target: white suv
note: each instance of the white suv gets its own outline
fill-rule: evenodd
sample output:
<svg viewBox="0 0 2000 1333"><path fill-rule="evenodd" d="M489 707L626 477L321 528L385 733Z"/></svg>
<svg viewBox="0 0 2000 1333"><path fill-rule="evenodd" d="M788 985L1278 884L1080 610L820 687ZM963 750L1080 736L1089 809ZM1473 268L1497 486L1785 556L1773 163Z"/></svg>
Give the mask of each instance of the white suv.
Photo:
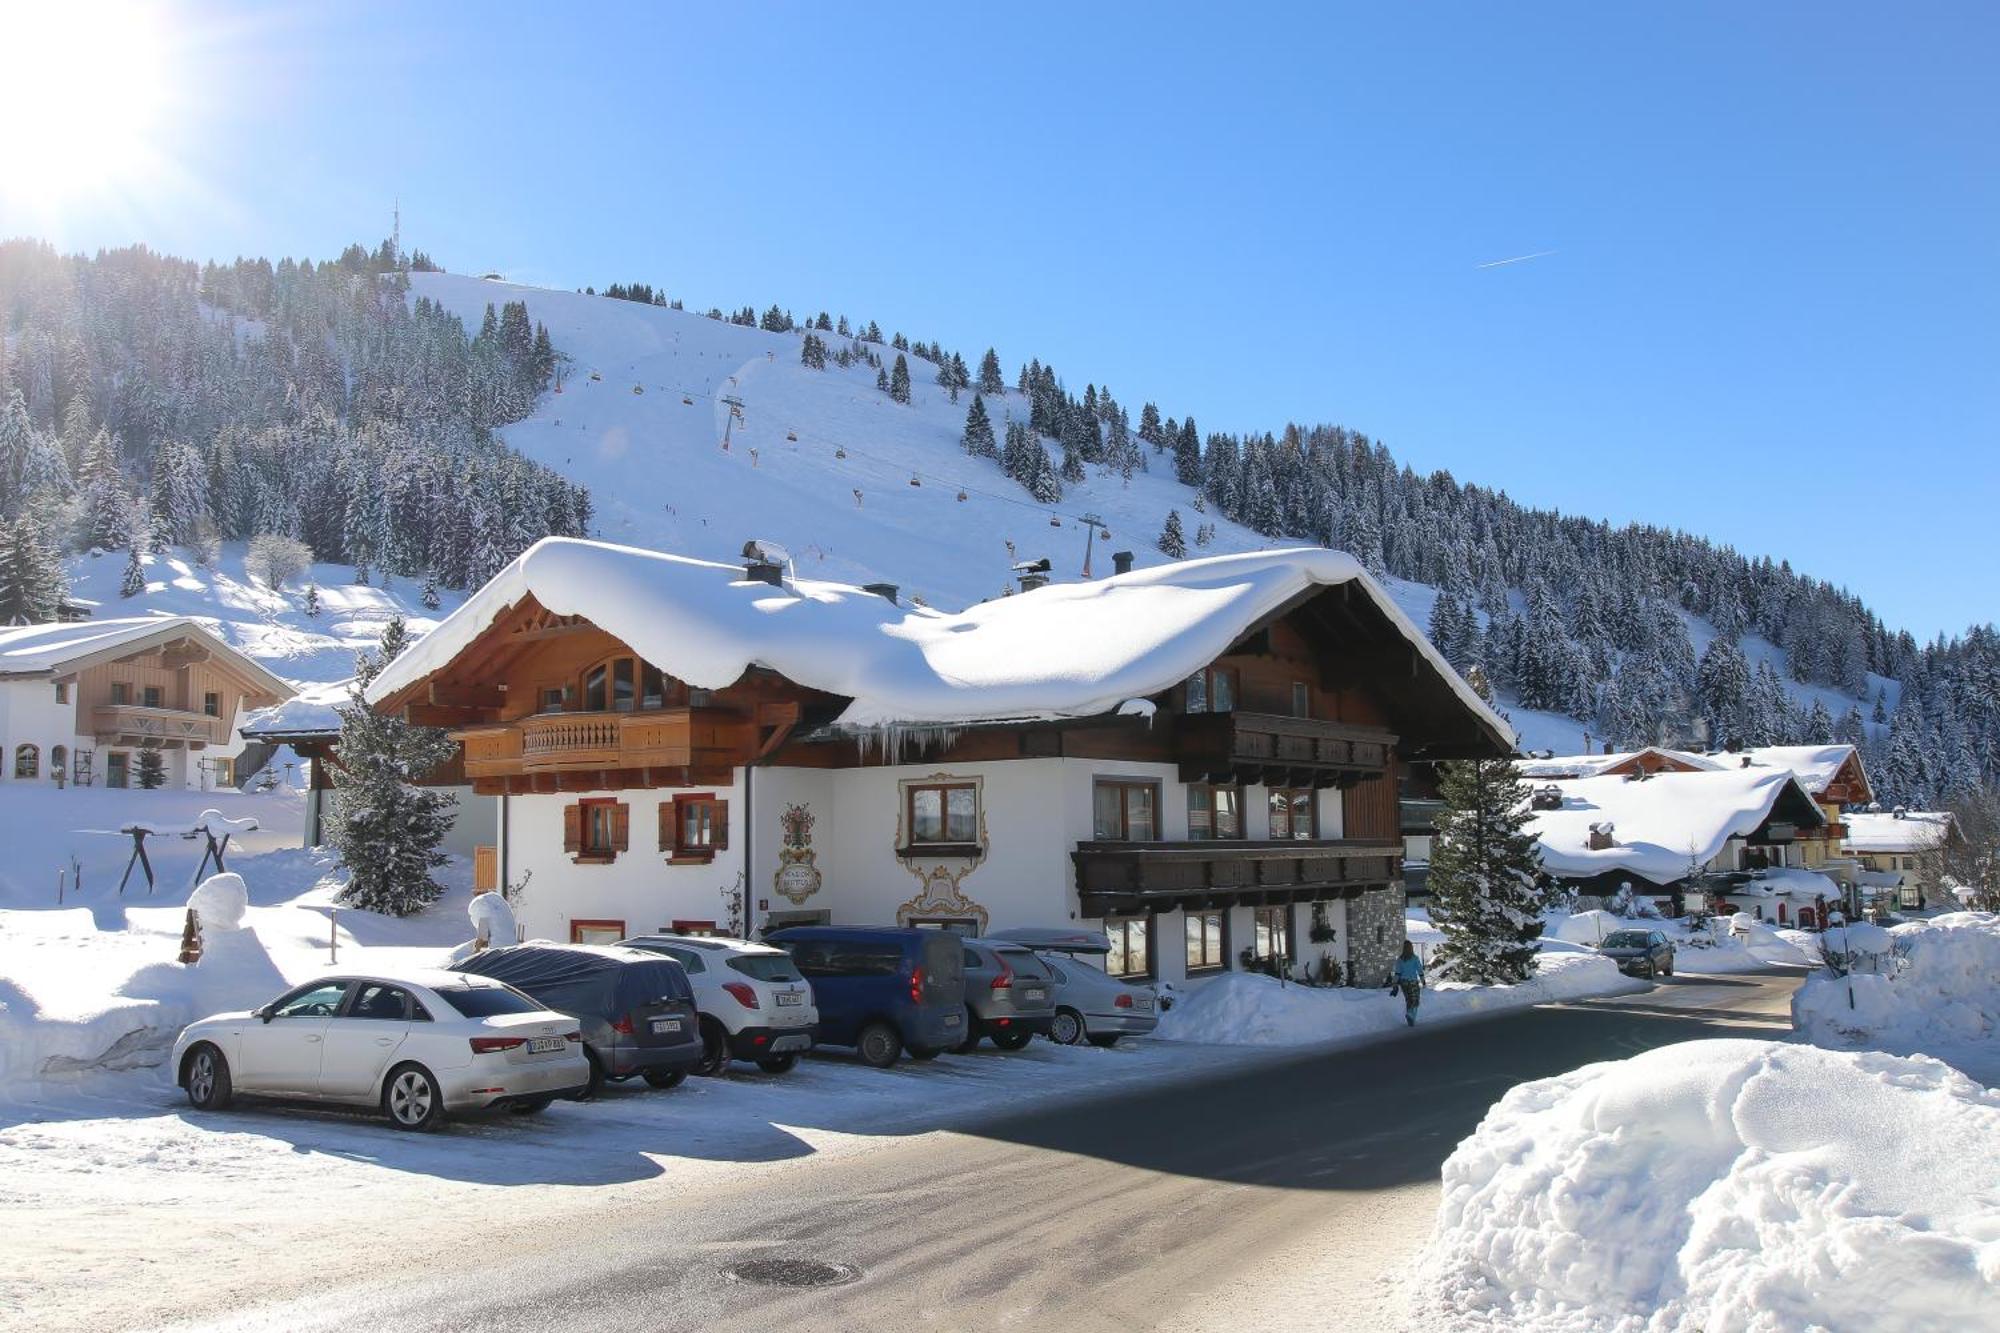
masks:
<svg viewBox="0 0 2000 1333"><path fill-rule="evenodd" d="M818 1016L812 991L786 951L734 938L654 934L625 939L621 945L669 956L682 964L695 995L703 1047L702 1059L693 1072L709 1076L723 1072L732 1058L754 1062L768 1073L788 1072L816 1041Z"/></svg>

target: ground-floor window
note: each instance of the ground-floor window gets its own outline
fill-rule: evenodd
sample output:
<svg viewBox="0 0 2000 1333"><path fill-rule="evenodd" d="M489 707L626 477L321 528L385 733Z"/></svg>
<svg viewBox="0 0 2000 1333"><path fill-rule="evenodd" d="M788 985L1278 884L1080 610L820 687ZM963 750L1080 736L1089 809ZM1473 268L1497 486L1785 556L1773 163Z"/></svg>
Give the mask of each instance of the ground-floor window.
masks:
<svg viewBox="0 0 2000 1333"><path fill-rule="evenodd" d="M1223 968L1226 964L1226 912L1219 910L1187 913L1185 920L1186 966L1189 973Z"/></svg>
<svg viewBox="0 0 2000 1333"><path fill-rule="evenodd" d="M39 748L32 744L22 744L16 748L15 756L14 777L19 778L32 779L39 776Z"/></svg>
<svg viewBox="0 0 2000 1333"><path fill-rule="evenodd" d="M112 751L107 754L105 772L105 785L110 788L127 788L129 784L129 753L122 751Z"/></svg>
<svg viewBox="0 0 2000 1333"><path fill-rule="evenodd" d="M676 919L671 922L671 934L695 937L711 937L717 935L717 923L712 920L698 920Z"/></svg>
<svg viewBox="0 0 2000 1333"><path fill-rule="evenodd" d="M66 770L69 759L67 747L55 744L50 751L50 777L60 784L66 780L67 776Z"/></svg>
<svg viewBox="0 0 2000 1333"><path fill-rule="evenodd" d="M1150 935L1151 918L1146 916L1106 918L1104 926L1111 945L1104 969L1110 976L1126 978L1147 978L1153 975Z"/></svg>
<svg viewBox="0 0 2000 1333"><path fill-rule="evenodd" d="M570 943L590 945L614 944L626 937L625 923L621 920L599 919L573 919L570 923Z"/></svg>
<svg viewBox="0 0 2000 1333"><path fill-rule="evenodd" d="M1260 959L1289 959L1293 957L1292 927L1293 909L1289 906L1266 906L1255 909L1255 954Z"/></svg>

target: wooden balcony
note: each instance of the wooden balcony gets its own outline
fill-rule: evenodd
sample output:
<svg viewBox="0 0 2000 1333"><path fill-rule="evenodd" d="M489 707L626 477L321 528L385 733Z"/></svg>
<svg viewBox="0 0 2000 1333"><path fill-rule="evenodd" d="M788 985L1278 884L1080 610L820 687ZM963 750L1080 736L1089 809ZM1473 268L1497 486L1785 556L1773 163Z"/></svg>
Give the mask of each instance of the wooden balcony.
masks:
<svg viewBox="0 0 2000 1333"><path fill-rule="evenodd" d="M552 713L452 733L463 744L466 776L478 786L484 780L531 779L541 775L585 775L596 785L680 785L726 777L729 769L742 761L751 730L748 719L726 709L684 707L630 712ZM509 790L557 789L560 783L512 785Z"/></svg>
<svg viewBox="0 0 2000 1333"><path fill-rule="evenodd" d="M201 749L211 744L225 744L229 739L229 726L225 719L194 711L126 704L98 704L91 708L91 725L97 744L104 746L135 746L151 743L167 748Z"/></svg>
<svg viewBox="0 0 2000 1333"><path fill-rule="evenodd" d="M1323 720L1262 713L1234 712L1183 715L1176 719L1176 747L1181 781L1243 782L1295 786L1345 786L1386 773L1398 737L1386 730Z"/></svg>
<svg viewBox="0 0 2000 1333"><path fill-rule="evenodd" d="M1400 840L1333 840L1142 842L1080 842L1072 855L1083 916L1194 906L1282 903L1357 896L1366 889L1385 887L1400 877L1403 848Z"/></svg>

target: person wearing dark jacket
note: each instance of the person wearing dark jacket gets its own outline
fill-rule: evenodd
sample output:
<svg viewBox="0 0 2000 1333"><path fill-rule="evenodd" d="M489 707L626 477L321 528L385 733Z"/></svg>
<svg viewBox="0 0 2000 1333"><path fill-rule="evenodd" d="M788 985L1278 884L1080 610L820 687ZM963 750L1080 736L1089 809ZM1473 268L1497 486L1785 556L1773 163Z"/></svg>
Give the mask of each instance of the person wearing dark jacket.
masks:
<svg viewBox="0 0 2000 1333"><path fill-rule="evenodd" d="M1423 966L1410 941L1404 941L1401 954L1393 969L1389 993L1402 992L1406 1008L1406 1023L1414 1027L1423 985Z"/></svg>

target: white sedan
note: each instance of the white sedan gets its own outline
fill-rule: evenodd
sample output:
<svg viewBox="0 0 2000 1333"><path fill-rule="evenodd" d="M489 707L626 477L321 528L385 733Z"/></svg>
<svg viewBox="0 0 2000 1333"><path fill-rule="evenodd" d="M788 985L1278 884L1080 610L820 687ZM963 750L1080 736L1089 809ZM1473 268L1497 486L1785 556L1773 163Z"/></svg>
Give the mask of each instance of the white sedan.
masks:
<svg viewBox="0 0 2000 1333"><path fill-rule="evenodd" d="M254 1011L214 1015L189 1025L176 1040L172 1066L191 1103L200 1110L223 1110L237 1093L382 1108L396 1127L408 1130L433 1130L447 1112L503 1105L518 1113L534 1113L587 1084L588 1066L574 1018L548 1010L513 988L487 978L445 971L406 973L398 977L340 976L308 981Z"/></svg>

